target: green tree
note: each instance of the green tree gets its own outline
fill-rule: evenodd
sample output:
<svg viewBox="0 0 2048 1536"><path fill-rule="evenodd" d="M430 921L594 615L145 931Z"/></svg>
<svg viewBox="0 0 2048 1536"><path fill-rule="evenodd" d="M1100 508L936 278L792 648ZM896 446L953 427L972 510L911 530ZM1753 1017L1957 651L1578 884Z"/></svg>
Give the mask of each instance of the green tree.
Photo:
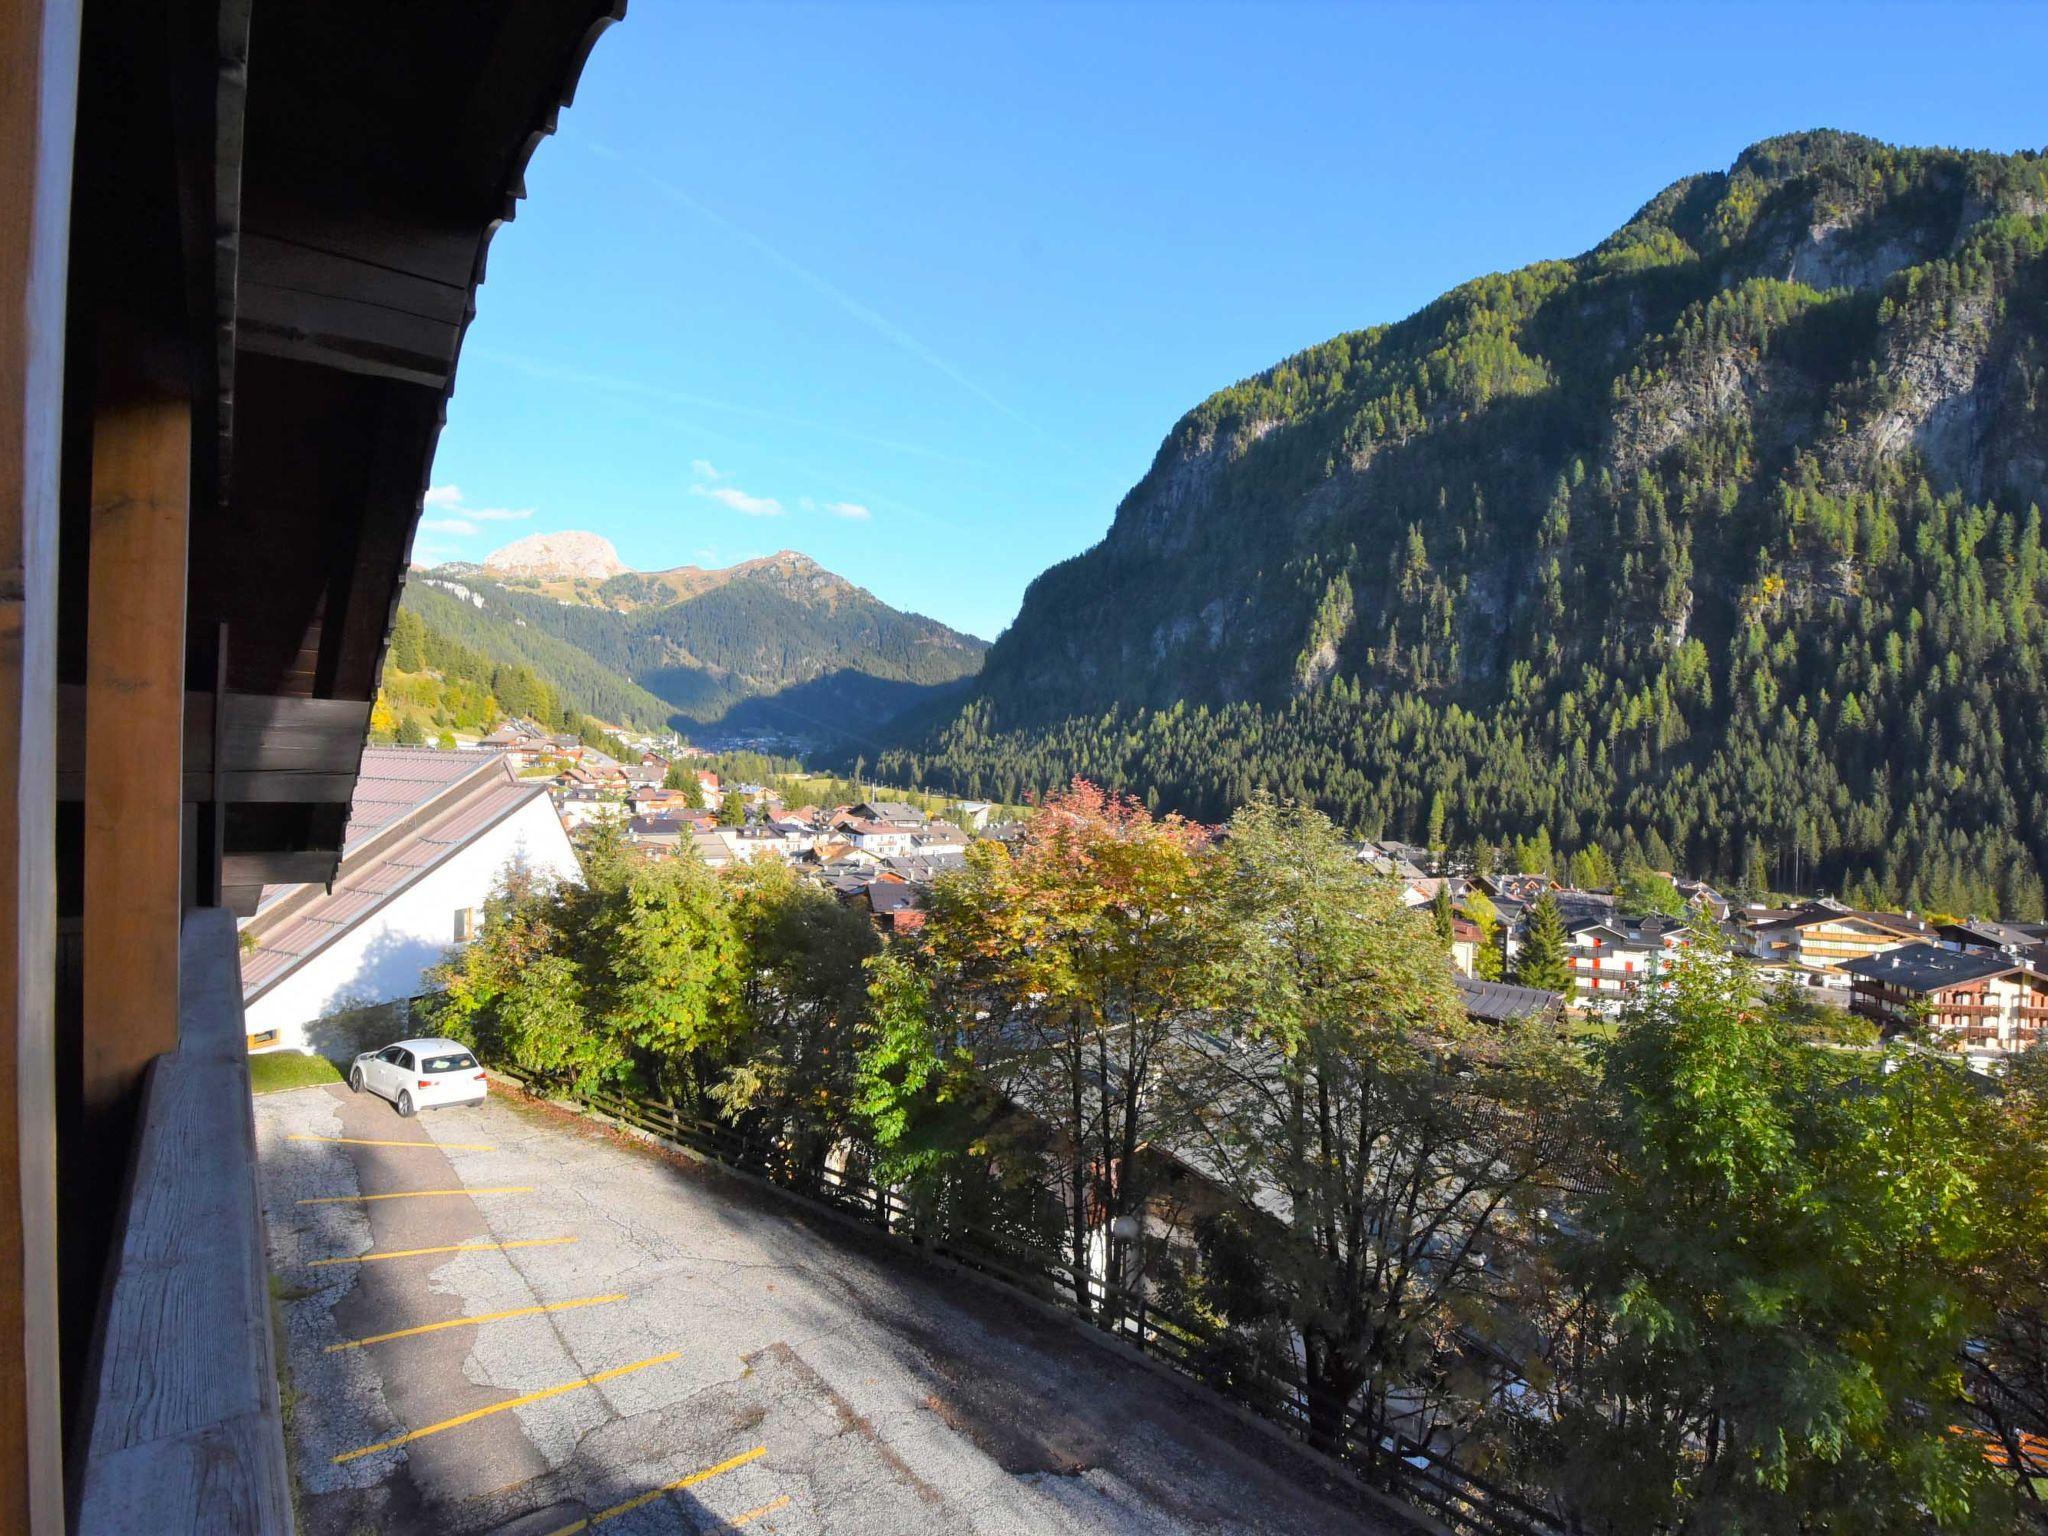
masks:
<svg viewBox="0 0 2048 1536"><path fill-rule="evenodd" d="M1468 1021L1430 921L1401 904L1398 886L1367 871L1329 820L1315 811L1258 800L1234 817L1214 890L1210 1029L1191 1033L1191 1054L1173 1078L1189 1133L1246 1212L1268 1211L1277 1192L1285 1215L1260 1221L1252 1240L1258 1278L1226 1302L1239 1325L1277 1316L1295 1333L1306 1372L1311 1442L1329 1451L1343 1448L1354 1401L1378 1416L1398 1396L1410 1412L1438 1404L1435 1362L1456 1350L1461 1330L1489 1331L1497 1278L1481 1255L1525 1223L1521 1192L1540 1207L1539 1184L1565 1124L1574 1072L1550 1030L1526 1021L1481 1031ZM1468 1050L1488 1063L1483 1072L1459 1069Z"/></svg>
<svg viewBox="0 0 2048 1536"><path fill-rule="evenodd" d="M1448 882L1439 883L1431 903L1432 923L1441 943L1447 948L1454 941L1455 931L1453 905Z"/></svg>
<svg viewBox="0 0 2048 1536"><path fill-rule="evenodd" d="M1151 1163L1138 1154L1166 1134L1164 1088L1186 1024L1201 1004L1208 954L1198 919L1203 875L1199 830L1177 818L1156 819L1139 803L1080 781L1038 807L1015 854L990 841L972 845L965 872L940 881L930 903L925 943L939 1012L936 1024L969 1049L992 1085L1052 1130L1048 1153L1066 1203L1065 1257L1080 1295L1088 1294L1099 1222L1108 1222L1103 1309L1114 1317L1153 1256L1142 1224L1130 1230L1118 1220L1144 1206Z"/></svg>
<svg viewBox="0 0 2048 1536"><path fill-rule="evenodd" d="M1481 937L1475 950L1474 971L1478 979L1498 981L1502 978L1505 967L1501 929L1497 908L1481 889L1475 886L1468 890L1464 904L1466 916L1479 928Z"/></svg>
<svg viewBox="0 0 2048 1536"><path fill-rule="evenodd" d="M1573 989L1573 978L1566 951L1567 936L1561 914L1553 896L1546 890L1530 910L1517 961L1516 979L1520 984L1562 993L1569 1002Z"/></svg>
<svg viewBox="0 0 2048 1536"><path fill-rule="evenodd" d="M1682 919L1688 914L1686 904L1671 878L1644 864L1635 864L1625 870L1616 893L1617 904L1623 913L1631 916L1656 914Z"/></svg>
<svg viewBox="0 0 2048 1536"><path fill-rule="evenodd" d="M510 1066L547 1084L592 1085L618 1079L627 1067L622 1043L591 1025L583 967L576 956L568 894L515 865L507 868L488 900L478 935L426 975L433 990L420 1006L433 1030L469 1044L488 1060Z"/></svg>
<svg viewBox="0 0 2048 1536"><path fill-rule="evenodd" d="M664 775L663 789L680 794L686 807L692 809L702 809L704 804L702 783L696 771L680 760L669 762Z"/></svg>
<svg viewBox="0 0 2048 1536"><path fill-rule="evenodd" d="M594 983L590 1003L599 1027L631 1048L637 1066L664 1089L686 1093L693 1103L705 1103L741 1024L739 1009L746 961L731 906L714 874L694 858L632 863L618 889L595 892L599 904L584 928L585 969Z"/></svg>
<svg viewBox="0 0 2048 1536"><path fill-rule="evenodd" d="M1669 986L1638 994L1604 1063L1608 1158L1564 1248L1558 1390L1528 1404L1534 1452L1585 1532L1852 1533L2012 1530L2011 1490L1973 1437L1952 1431L1967 1343L1984 1335L1992 1315L1974 1280L2007 1256L2020 1235L2001 1202L2000 1167L2017 1149L1991 1100L1970 1086L1960 1063L1902 1049L1876 1060L1809 1045L1724 957L1704 946L1672 967Z"/></svg>
<svg viewBox="0 0 2048 1536"><path fill-rule="evenodd" d="M394 622L391 649L391 665L399 672L414 674L423 672L427 669L424 624L416 613L401 607Z"/></svg>
<svg viewBox="0 0 2048 1536"><path fill-rule="evenodd" d="M851 1128L859 1041L865 1018L868 982L863 965L881 946L871 922L779 861L755 861L724 881L737 937L747 959L738 997L742 1023L713 1094L727 1120L775 1134L796 1170L815 1177L831 1149Z"/></svg>
<svg viewBox="0 0 2048 1536"><path fill-rule="evenodd" d="M719 824L729 827L740 827L746 825L747 815L745 798L735 789L724 794L719 813Z"/></svg>

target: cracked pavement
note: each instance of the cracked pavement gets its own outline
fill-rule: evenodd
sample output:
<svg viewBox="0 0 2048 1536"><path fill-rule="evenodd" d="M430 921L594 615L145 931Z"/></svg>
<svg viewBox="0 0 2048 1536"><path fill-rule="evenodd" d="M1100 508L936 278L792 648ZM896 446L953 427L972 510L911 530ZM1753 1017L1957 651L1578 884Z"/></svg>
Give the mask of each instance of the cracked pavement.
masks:
<svg viewBox="0 0 2048 1536"><path fill-rule="evenodd" d="M502 1099L405 1121L375 1096L316 1086L256 1099L266 1216L290 1374L289 1434L304 1536L356 1536L368 1532L549 1536L584 1519L605 1536L721 1530L891 1536L901 1533L1392 1533L1314 1463L1243 1424L1214 1401L1095 1345L1067 1324L718 1170L675 1158L551 1109ZM682 1488L667 1486L738 1458L740 1463ZM409 1329L408 1337L334 1348Z"/></svg>

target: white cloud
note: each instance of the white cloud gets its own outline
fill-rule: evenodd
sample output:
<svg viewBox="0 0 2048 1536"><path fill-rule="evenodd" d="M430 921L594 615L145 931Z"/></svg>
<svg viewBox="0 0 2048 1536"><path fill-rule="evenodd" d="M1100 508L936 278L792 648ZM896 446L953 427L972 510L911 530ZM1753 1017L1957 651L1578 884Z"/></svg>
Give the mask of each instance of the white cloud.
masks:
<svg viewBox="0 0 2048 1536"><path fill-rule="evenodd" d="M421 530L460 536L475 535L479 530L477 525L466 517L446 517L448 518L425 519L420 523Z"/></svg>
<svg viewBox="0 0 2048 1536"><path fill-rule="evenodd" d="M487 521L511 521L531 518L534 514L534 508L516 508L470 507L464 504L463 493L458 485L447 484L432 487L426 492L423 501L424 507L459 513L462 519L472 524ZM474 534L477 530L473 525L461 528L449 527L442 531Z"/></svg>
<svg viewBox="0 0 2048 1536"><path fill-rule="evenodd" d="M872 514L868 507L858 503L841 501L824 503L824 510L834 516L851 520L865 521L870 519Z"/></svg>
<svg viewBox="0 0 2048 1536"><path fill-rule="evenodd" d="M691 472L702 479L714 481L724 478L720 471L707 460L700 458L691 460Z"/></svg>
<svg viewBox="0 0 2048 1536"><path fill-rule="evenodd" d="M694 494L708 497L731 509L752 517L780 516L785 510L781 502L772 497L754 496L733 486L706 487L701 485L692 488Z"/></svg>

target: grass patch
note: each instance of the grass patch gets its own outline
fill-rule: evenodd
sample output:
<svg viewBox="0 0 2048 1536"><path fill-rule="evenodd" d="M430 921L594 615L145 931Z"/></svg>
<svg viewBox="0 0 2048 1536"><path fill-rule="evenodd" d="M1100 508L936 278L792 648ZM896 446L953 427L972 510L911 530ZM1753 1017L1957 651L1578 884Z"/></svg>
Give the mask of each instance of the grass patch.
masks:
<svg viewBox="0 0 2048 1536"><path fill-rule="evenodd" d="M250 1065L253 1093L260 1094L295 1088L343 1081L340 1071L325 1057L286 1051L251 1056Z"/></svg>

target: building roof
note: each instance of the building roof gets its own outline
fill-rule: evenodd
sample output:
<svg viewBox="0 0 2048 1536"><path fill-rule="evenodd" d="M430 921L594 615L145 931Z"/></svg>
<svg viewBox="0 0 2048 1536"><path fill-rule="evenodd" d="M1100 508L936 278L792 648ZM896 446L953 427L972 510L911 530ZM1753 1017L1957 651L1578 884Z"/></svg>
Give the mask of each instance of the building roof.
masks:
<svg viewBox="0 0 2048 1536"><path fill-rule="evenodd" d="M346 853L331 889L307 884L279 894L246 928L257 940L257 949L242 959L244 1002L255 1000L467 845L525 805L546 795L544 783L512 779L496 759L437 794L421 793L394 811L395 785L404 779L371 775L370 754L404 749L370 749L359 786L372 792L371 805L390 835L357 837L353 820L350 829L352 852Z"/></svg>
<svg viewBox="0 0 2048 1536"><path fill-rule="evenodd" d="M370 747L363 750L358 779L350 802L342 857L346 860L391 824L431 802L452 786L473 775L505 776L504 760L497 755L442 751L424 747Z"/></svg>
<svg viewBox="0 0 2048 1536"><path fill-rule="evenodd" d="M1780 912L1760 911L1754 913L1754 931L1760 934L1791 931L1842 920L1859 921L1905 937L1933 935L1934 929L1923 920L1904 914L1855 910L1830 902L1810 902L1798 907Z"/></svg>
<svg viewBox="0 0 2048 1536"><path fill-rule="evenodd" d="M1457 982L1467 1014L1474 1018L1499 1022L1558 1013L1562 1009L1563 1000L1559 993L1502 982L1486 981L1460 976Z"/></svg>
<svg viewBox="0 0 2048 1536"><path fill-rule="evenodd" d="M1972 917L1961 921L1941 924L1938 930L1941 936L1960 942L1989 945L1996 948L2015 950L2030 949L2040 942L2037 936L2023 926Z"/></svg>
<svg viewBox="0 0 2048 1536"><path fill-rule="evenodd" d="M1610 916L1580 919L1567 924L1567 932L1573 936L1595 930L1611 934L1622 943L1652 946L1660 946L1671 937L1691 931L1684 920L1657 914L1644 916Z"/></svg>
<svg viewBox="0 0 2048 1536"><path fill-rule="evenodd" d="M904 909L922 907L922 893L916 885L885 880L877 880L868 884L866 888L871 909L880 916Z"/></svg>
<svg viewBox="0 0 2048 1536"><path fill-rule="evenodd" d="M636 816L629 819L626 825L628 836L632 838L654 837L680 839L685 832L695 832L694 824L683 820L664 816Z"/></svg>
<svg viewBox="0 0 2048 1536"><path fill-rule="evenodd" d="M1928 944L1915 943L1879 954L1847 961L1838 967L1842 972L1918 993L1930 993L2022 970L2033 970L2010 956L1963 953Z"/></svg>

